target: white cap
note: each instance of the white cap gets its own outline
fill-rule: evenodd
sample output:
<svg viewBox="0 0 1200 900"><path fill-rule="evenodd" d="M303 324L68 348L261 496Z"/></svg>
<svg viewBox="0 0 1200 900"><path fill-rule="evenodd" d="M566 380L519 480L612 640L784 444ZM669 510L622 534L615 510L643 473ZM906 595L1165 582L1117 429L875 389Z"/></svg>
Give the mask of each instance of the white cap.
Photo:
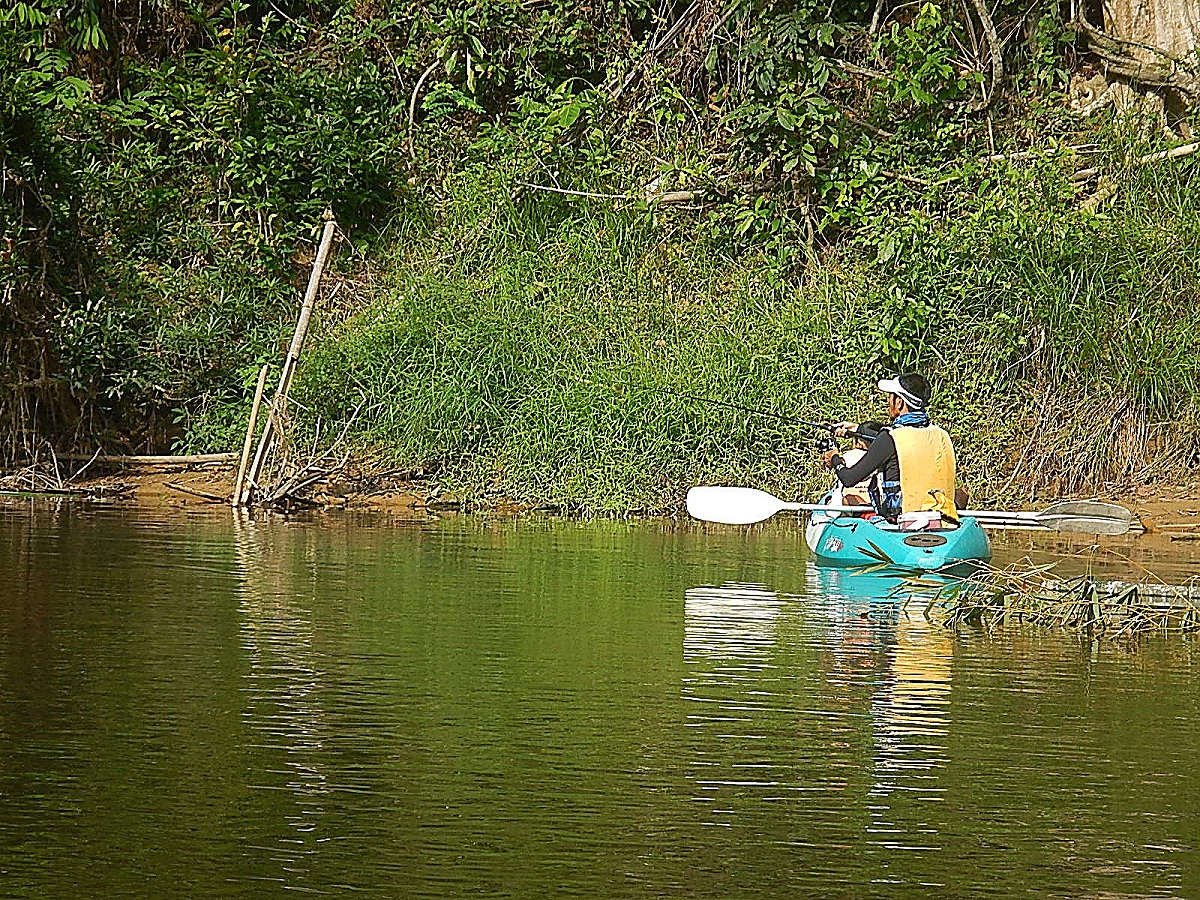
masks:
<svg viewBox="0 0 1200 900"><path fill-rule="evenodd" d="M886 393L894 394L903 399L910 408L915 410L924 408L926 402L918 397L910 391L905 389L900 382L900 376L892 378L878 381L878 389Z"/></svg>

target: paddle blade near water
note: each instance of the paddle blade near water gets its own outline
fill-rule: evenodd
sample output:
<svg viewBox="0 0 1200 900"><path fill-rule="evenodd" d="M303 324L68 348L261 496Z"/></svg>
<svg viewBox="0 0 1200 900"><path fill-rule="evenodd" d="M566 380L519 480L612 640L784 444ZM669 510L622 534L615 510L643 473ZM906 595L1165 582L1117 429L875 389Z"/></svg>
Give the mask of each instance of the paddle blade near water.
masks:
<svg viewBox="0 0 1200 900"><path fill-rule="evenodd" d="M1039 523L1058 531L1104 535L1118 535L1128 533L1133 523L1134 517L1131 511L1116 504L1099 501L1064 501L1053 505L1042 511L1038 517Z"/></svg>
<svg viewBox="0 0 1200 900"><path fill-rule="evenodd" d="M1040 527L1056 531L1100 535L1117 535L1127 533L1137 520L1130 510L1116 504L1099 501L1088 500L1084 501L1062 501L1054 504L1041 511L964 510L959 514L976 518L985 527Z"/></svg>
<svg viewBox="0 0 1200 900"><path fill-rule="evenodd" d="M723 524L742 525L764 521L789 506L767 492L751 488L736 487L705 486L692 488L688 491L686 501L689 514L696 519Z"/></svg>

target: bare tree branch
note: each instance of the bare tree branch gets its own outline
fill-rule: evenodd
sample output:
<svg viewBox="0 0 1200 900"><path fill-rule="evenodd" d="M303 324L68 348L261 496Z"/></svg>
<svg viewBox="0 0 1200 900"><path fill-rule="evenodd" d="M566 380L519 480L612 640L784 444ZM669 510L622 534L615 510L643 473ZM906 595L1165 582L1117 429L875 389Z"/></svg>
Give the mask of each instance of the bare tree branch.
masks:
<svg viewBox="0 0 1200 900"><path fill-rule="evenodd" d="M991 79L989 87L984 91L983 103L976 111L990 109L999 95L999 89L1004 79L1003 47L985 0L971 0L972 5L980 19L988 44L991 61Z"/></svg>

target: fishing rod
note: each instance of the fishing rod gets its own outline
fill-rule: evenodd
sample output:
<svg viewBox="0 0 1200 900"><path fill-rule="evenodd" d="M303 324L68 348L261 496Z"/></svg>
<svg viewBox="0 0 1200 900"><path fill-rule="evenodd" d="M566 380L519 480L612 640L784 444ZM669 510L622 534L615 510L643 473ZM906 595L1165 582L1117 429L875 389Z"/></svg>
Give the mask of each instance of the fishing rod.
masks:
<svg viewBox="0 0 1200 900"><path fill-rule="evenodd" d="M757 409L726 401L717 400L710 398L667 389L650 387L650 390L687 400L733 409L751 414L767 416L783 421L802 425L827 432L832 435L836 430L834 425L812 421L797 417L786 415L769 410ZM876 436L863 433L856 430L847 432L847 436L870 442L875 440Z"/></svg>

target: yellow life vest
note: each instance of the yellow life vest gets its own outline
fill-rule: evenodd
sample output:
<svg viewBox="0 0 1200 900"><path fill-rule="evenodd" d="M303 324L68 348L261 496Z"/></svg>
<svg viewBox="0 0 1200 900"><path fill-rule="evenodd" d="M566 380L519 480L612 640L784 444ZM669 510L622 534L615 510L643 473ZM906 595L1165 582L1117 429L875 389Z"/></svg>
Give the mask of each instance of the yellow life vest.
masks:
<svg viewBox="0 0 1200 900"><path fill-rule="evenodd" d="M925 427L898 427L890 430L896 449L898 459L903 512L936 511L955 520L959 518L954 499L956 479L956 467L954 451L949 435L939 426L930 425Z"/></svg>

